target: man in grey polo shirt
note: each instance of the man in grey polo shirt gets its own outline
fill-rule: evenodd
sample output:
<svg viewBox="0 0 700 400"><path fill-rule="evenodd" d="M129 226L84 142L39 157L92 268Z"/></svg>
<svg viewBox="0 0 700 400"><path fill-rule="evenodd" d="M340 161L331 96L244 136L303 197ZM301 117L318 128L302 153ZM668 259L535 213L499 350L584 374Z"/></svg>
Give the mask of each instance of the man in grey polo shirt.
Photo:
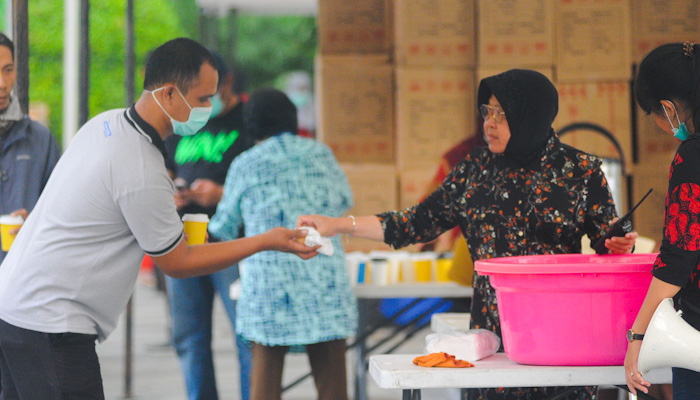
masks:
<svg viewBox="0 0 700 400"><path fill-rule="evenodd" d="M102 341L111 333L133 289L144 253L149 254L164 273L174 277L186 277L216 272L260 251L275 250L295 253L305 259L316 255L316 250L294 241L306 233L278 227L256 237L189 247L183 240L182 225L174 204L175 188L165 169L163 140L172 133L184 135L196 133L208 119L211 110L210 99L217 91L216 62L206 49L191 39L179 38L165 43L152 52L145 66L144 92L133 107L105 112L88 121L78 132L54 170L33 212L18 235L0 270L0 371L2 382L1 399L104 399L102 383L94 340Z"/></svg>

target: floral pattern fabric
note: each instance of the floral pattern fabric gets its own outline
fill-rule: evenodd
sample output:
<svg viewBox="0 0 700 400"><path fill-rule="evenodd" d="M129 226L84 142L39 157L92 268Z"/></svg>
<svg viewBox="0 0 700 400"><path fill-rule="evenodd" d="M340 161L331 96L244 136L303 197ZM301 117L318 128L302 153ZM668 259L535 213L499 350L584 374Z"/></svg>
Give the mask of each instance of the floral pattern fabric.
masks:
<svg viewBox="0 0 700 400"><path fill-rule="evenodd" d="M665 282L682 287L676 298L684 312L683 318L696 328L700 329L700 242L700 174L696 173L700 160L700 137L694 135L681 144L671 165L669 175L669 184L665 207L664 236L660 252L655 262L652 273L657 278Z"/></svg>
<svg viewBox="0 0 700 400"><path fill-rule="evenodd" d="M513 168L485 148L476 149L454 168L439 188L420 204L402 211L385 213L378 215L385 233L385 242L397 248L418 242L428 241L457 225L464 233L473 260L510 256L576 253L581 253L580 239L586 233L595 244L616 214L614 204L599 159L563 144L553 134L538 162L530 168ZM489 283L489 278L475 274L471 312L471 327L488 329L501 336L500 321L495 291ZM469 399L543 399L560 392L562 388L499 388L470 390ZM594 388L581 388L564 399L591 399Z"/></svg>

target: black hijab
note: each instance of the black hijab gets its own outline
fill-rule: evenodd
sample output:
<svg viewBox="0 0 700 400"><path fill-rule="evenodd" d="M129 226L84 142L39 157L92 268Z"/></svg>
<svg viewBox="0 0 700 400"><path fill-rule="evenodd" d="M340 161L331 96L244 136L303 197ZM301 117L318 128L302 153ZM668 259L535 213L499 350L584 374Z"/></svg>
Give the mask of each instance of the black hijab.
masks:
<svg viewBox="0 0 700 400"><path fill-rule="evenodd" d="M485 78L481 80L478 91L478 105L488 104L490 96L494 95L505 112L511 135L503 155L516 166L522 167L527 166L539 158L553 132L551 126L558 111L558 92L550 80L539 72L529 70L513 69L497 75Z"/></svg>

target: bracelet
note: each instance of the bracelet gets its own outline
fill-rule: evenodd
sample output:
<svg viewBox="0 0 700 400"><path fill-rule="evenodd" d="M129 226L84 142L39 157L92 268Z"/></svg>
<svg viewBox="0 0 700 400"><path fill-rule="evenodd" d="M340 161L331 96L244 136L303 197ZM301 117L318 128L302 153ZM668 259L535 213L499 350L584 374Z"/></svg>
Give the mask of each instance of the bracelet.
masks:
<svg viewBox="0 0 700 400"><path fill-rule="evenodd" d="M349 215L349 217L352 221L352 229L350 233L348 233L348 235L352 235L355 232L356 228L356 220L354 216L353 215Z"/></svg>

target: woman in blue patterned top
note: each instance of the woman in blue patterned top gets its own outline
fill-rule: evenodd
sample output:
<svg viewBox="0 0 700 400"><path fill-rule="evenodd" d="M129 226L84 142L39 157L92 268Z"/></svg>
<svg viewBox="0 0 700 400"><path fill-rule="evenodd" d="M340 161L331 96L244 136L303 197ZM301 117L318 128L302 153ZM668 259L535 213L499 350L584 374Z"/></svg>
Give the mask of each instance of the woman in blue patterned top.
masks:
<svg viewBox="0 0 700 400"><path fill-rule="evenodd" d="M331 256L321 255L307 262L296 257L274 252L261 252L241 262L241 293L238 301L236 326L238 334L252 342L251 397L255 399L280 399L281 385L284 357L290 346L305 345L320 399L347 399L345 360L345 339L355 333L357 324L357 306L346 271L342 246L339 238L333 238L335 253ZM320 213L340 217L352 206L352 194L346 177L328 147L314 140L297 136L296 108L283 92L272 89L263 89L252 94L244 107L244 120L247 132L256 143L254 147L238 156L231 165L226 180L223 197L209 226L211 234L222 240L236 237L243 226L247 237L277 226L294 227L299 215Z"/></svg>

